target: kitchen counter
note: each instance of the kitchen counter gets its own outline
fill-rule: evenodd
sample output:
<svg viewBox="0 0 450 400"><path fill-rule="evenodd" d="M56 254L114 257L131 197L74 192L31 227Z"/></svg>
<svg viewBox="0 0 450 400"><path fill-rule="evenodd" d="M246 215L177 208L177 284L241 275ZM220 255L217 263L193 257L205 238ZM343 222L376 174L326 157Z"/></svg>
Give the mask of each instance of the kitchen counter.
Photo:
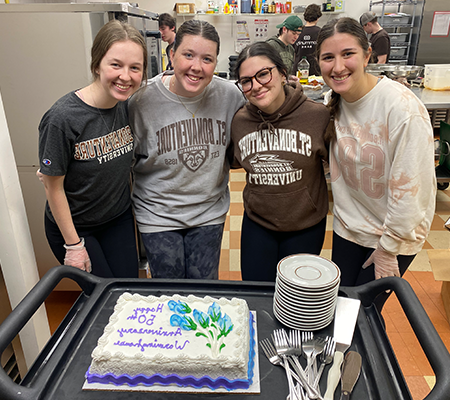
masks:
<svg viewBox="0 0 450 400"><path fill-rule="evenodd" d="M428 89L422 88L413 87L411 89L416 96L424 103L428 110L439 109L450 109L450 91L436 91Z"/></svg>

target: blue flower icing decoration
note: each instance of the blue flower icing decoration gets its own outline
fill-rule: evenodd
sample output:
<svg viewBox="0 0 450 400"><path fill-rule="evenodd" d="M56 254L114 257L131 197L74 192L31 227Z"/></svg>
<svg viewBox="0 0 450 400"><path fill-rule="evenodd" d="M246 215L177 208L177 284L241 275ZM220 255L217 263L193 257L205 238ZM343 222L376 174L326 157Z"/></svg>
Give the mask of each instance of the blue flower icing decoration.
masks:
<svg viewBox="0 0 450 400"><path fill-rule="evenodd" d="M174 301L175 300L171 300L168 302L168 306L170 310L175 312L179 314L184 314L191 313L192 310L191 309L187 304L178 300L178 302Z"/></svg>
<svg viewBox="0 0 450 400"><path fill-rule="evenodd" d="M190 307L184 302L172 300L168 302L169 309L175 313L170 318L170 324L173 326L178 326L182 329L188 331L197 331L195 335L205 337L207 341L205 345L211 349L213 357L218 357L221 351L226 345L223 341L226 336L233 330L233 325L230 317L226 314L222 314L221 307L214 302L208 309L208 314L196 309L192 311ZM189 315L187 315L192 313L193 318Z"/></svg>

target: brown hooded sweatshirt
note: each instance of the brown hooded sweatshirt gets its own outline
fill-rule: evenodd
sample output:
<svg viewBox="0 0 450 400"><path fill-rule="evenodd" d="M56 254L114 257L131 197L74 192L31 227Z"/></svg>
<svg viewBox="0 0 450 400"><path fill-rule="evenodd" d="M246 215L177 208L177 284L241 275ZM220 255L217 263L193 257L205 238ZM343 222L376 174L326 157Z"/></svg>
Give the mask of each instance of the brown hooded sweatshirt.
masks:
<svg viewBox="0 0 450 400"><path fill-rule="evenodd" d="M285 86L286 99L282 106L272 115L266 114L253 105L248 103L236 113L232 123L231 142L232 166L237 168L242 167L246 172L246 185L243 193L244 207L249 218L268 229L285 232L303 230L320 222L328 213L328 191L322 163L328 158L328 145L324 140L324 135L330 116L326 107L307 98L300 84L290 84Z"/></svg>

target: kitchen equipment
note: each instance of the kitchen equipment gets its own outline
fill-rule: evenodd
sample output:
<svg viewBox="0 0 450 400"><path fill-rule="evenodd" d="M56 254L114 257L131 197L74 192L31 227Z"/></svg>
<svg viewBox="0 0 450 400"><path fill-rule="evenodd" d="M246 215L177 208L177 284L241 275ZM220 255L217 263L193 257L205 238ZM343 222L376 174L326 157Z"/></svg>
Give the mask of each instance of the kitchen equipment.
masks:
<svg viewBox="0 0 450 400"><path fill-rule="evenodd" d="M424 68L420 66L406 65L380 64L368 64L366 68L366 72L370 73L376 76L385 75L392 79L392 78L405 77L408 79L414 79L421 74Z"/></svg>
<svg viewBox="0 0 450 400"><path fill-rule="evenodd" d="M415 57L410 59L410 63L418 65L431 64L437 64L450 63L449 37L446 31L446 14L449 10L449 0L417 0L418 8L418 13L417 18L418 24L418 30L415 29L414 36L417 42L416 46Z"/></svg>
<svg viewBox="0 0 450 400"><path fill-rule="evenodd" d="M328 373L327 385L327 389L324 396L324 400L332 400L334 397L334 393L340 378L340 370L344 357L344 352L348 349L352 342L355 327L360 307L360 300L351 298L339 297L336 309L334 324L334 331L333 335L336 342L336 349L332 366Z"/></svg>
<svg viewBox="0 0 450 400"><path fill-rule="evenodd" d="M350 351L346 354L342 368L341 381L341 395L340 400L350 400L350 395L359 377L361 369L362 361L361 355L354 351Z"/></svg>
<svg viewBox="0 0 450 400"><path fill-rule="evenodd" d="M250 310L256 310L258 337L268 338L273 330L282 327L270 312L274 291L274 283L193 280L135 279L102 279L67 266L60 266L50 270L5 320L0 326L0 354L4 350L62 279L68 279L77 284L83 291L63 321L37 358L20 384L14 383L0 368L0 392L3 400L102 400L107 396L109 400L179 400L188 399L211 400L214 395L201 393L193 395L178 393L158 393L102 391L83 391L84 375L91 361L91 353L108 322L118 297L126 291L147 295L193 294L198 296L211 295L215 297L239 297L247 300ZM436 383L426 400L441 400L447 398L450 391L450 355L408 282L400 278L393 277L380 279L359 287L340 288L340 297L347 297L361 300L361 306L350 350L359 352L363 359L371 361L363 363L360 377L353 390L352 398L368 400L412 400L411 396L373 302L376 296L386 290L394 291L436 375ZM280 399L280 393L288 393L288 387L283 369L274 366L264 357L259 358L261 395L233 394L233 400L267 400ZM316 333L321 336L333 334L332 325ZM320 387L323 394L326 382L321 382Z"/></svg>
<svg viewBox="0 0 450 400"><path fill-rule="evenodd" d="M384 19L383 26L387 25L391 25L408 24L411 16L410 15L406 15L403 13L394 14L384 15L383 18ZM378 16L378 20L382 18L382 16Z"/></svg>
<svg viewBox="0 0 450 400"><path fill-rule="evenodd" d="M450 64L425 64L425 69L424 84L425 88L438 91L450 90Z"/></svg>
<svg viewBox="0 0 450 400"><path fill-rule="evenodd" d="M423 69L424 68L420 66L406 65L396 65L396 68L392 70L388 70L386 71L386 75L391 78L405 77L409 79L414 79L422 73Z"/></svg>

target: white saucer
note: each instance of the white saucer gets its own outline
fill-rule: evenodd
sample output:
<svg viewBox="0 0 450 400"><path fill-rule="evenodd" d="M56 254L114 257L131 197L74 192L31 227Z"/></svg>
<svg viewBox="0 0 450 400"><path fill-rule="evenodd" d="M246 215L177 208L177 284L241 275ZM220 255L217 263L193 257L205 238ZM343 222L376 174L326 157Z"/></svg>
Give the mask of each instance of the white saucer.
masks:
<svg viewBox="0 0 450 400"><path fill-rule="evenodd" d="M331 261L319 256L310 254L297 254L286 257L279 262L277 268L278 276L285 281L307 288L324 288L335 284L340 278L340 269Z"/></svg>

